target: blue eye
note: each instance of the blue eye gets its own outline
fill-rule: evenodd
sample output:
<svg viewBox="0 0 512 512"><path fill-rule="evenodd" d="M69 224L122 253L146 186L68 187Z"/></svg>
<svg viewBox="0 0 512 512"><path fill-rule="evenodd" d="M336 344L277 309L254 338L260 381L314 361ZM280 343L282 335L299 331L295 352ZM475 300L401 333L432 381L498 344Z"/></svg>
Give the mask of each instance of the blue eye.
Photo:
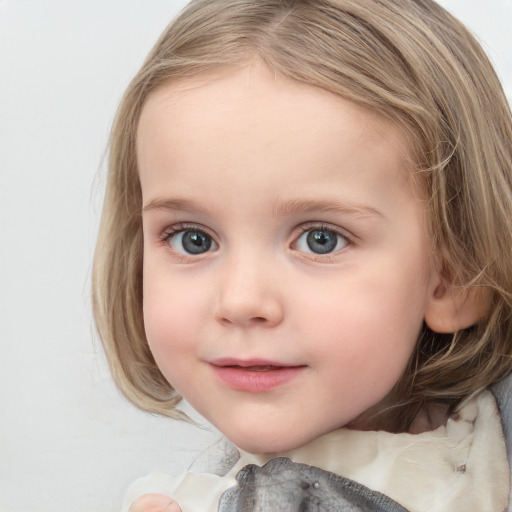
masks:
<svg viewBox="0 0 512 512"><path fill-rule="evenodd" d="M217 247L215 243L209 235L199 230L183 230L169 236L169 244L174 251L191 255L199 255L207 252Z"/></svg>
<svg viewBox="0 0 512 512"><path fill-rule="evenodd" d="M297 249L304 252L308 252L320 255L328 254L344 248L348 244L348 240L334 230L322 228L318 228L304 231L297 241L296 246Z"/></svg>

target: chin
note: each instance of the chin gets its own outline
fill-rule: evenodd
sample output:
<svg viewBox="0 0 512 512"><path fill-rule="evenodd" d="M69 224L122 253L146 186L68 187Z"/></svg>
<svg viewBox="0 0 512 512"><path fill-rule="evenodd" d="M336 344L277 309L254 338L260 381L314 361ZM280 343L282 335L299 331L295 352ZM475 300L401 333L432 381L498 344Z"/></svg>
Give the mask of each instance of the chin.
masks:
<svg viewBox="0 0 512 512"><path fill-rule="evenodd" d="M272 454L281 453L296 448L301 445L287 443L280 440L276 441L264 439L260 440L252 440L245 442L237 442L233 441L236 446L245 451L254 454Z"/></svg>
<svg viewBox="0 0 512 512"><path fill-rule="evenodd" d="M311 441L313 439L300 437L295 437L287 435L265 432L253 433L244 435L243 433L238 432L236 433L226 433L226 437L239 448L244 451L254 454L272 454L285 452L299 447Z"/></svg>

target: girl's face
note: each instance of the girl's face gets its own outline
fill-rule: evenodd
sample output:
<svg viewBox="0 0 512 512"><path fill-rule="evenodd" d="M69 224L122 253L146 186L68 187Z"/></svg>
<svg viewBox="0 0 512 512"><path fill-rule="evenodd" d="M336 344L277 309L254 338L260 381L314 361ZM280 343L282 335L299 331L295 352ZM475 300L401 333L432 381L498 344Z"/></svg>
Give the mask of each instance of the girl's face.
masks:
<svg viewBox="0 0 512 512"><path fill-rule="evenodd" d="M432 288L424 202L417 196L412 181L405 139L395 125L329 92L276 77L258 62L236 70L162 88L152 94L144 108L139 127L137 149L143 196L144 263L144 316L148 342L158 366L170 383L202 414L238 446L252 452L275 452L293 448L346 424L383 399L398 380L414 348Z"/></svg>

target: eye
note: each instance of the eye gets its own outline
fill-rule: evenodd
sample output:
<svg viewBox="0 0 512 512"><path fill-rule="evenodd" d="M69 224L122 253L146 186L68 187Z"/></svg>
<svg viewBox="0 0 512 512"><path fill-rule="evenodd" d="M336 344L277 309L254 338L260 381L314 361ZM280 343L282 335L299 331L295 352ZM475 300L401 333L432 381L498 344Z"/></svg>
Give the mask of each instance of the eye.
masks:
<svg viewBox="0 0 512 512"><path fill-rule="evenodd" d="M194 229L190 229L188 230L183 230L172 233L168 233L166 236L169 246L175 251L179 253L191 255L199 255L218 248L216 244L213 240L210 235L202 231Z"/></svg>
<svg viewBox="0 0 512 512"><path fill-rule="evenodd" d="M321 227L320 228L310 229L303 232L296 242L296 249L302 251L321 255L331 253L339 250L347 246L349 242L347 238L332 229Z"/></svg>

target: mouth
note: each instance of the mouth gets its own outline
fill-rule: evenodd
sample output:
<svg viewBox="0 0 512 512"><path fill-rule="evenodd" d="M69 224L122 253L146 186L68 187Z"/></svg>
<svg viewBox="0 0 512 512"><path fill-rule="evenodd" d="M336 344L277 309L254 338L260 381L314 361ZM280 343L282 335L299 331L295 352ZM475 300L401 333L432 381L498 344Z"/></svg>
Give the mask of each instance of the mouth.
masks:
<svg viewBox="0 0 512 512"><path fill-rule="evenodd" d="M232 365L225 365L228 367L234 368L238 368L242 370L252 371L259 372L263 372L272 371L281 368L283 368L283 366L275 365L254 365L250 366Z"/></svg>
<svg viewBox="0 0 512 512"><path fill-rule="evenodd" d="M267 392L284 385L299 377L300 374L306 369L306 365L296 365L278 362L263 360L242 360L227 358L214 360L209 363L217 379L223 384L234 390L256 393Z"/></svg>

